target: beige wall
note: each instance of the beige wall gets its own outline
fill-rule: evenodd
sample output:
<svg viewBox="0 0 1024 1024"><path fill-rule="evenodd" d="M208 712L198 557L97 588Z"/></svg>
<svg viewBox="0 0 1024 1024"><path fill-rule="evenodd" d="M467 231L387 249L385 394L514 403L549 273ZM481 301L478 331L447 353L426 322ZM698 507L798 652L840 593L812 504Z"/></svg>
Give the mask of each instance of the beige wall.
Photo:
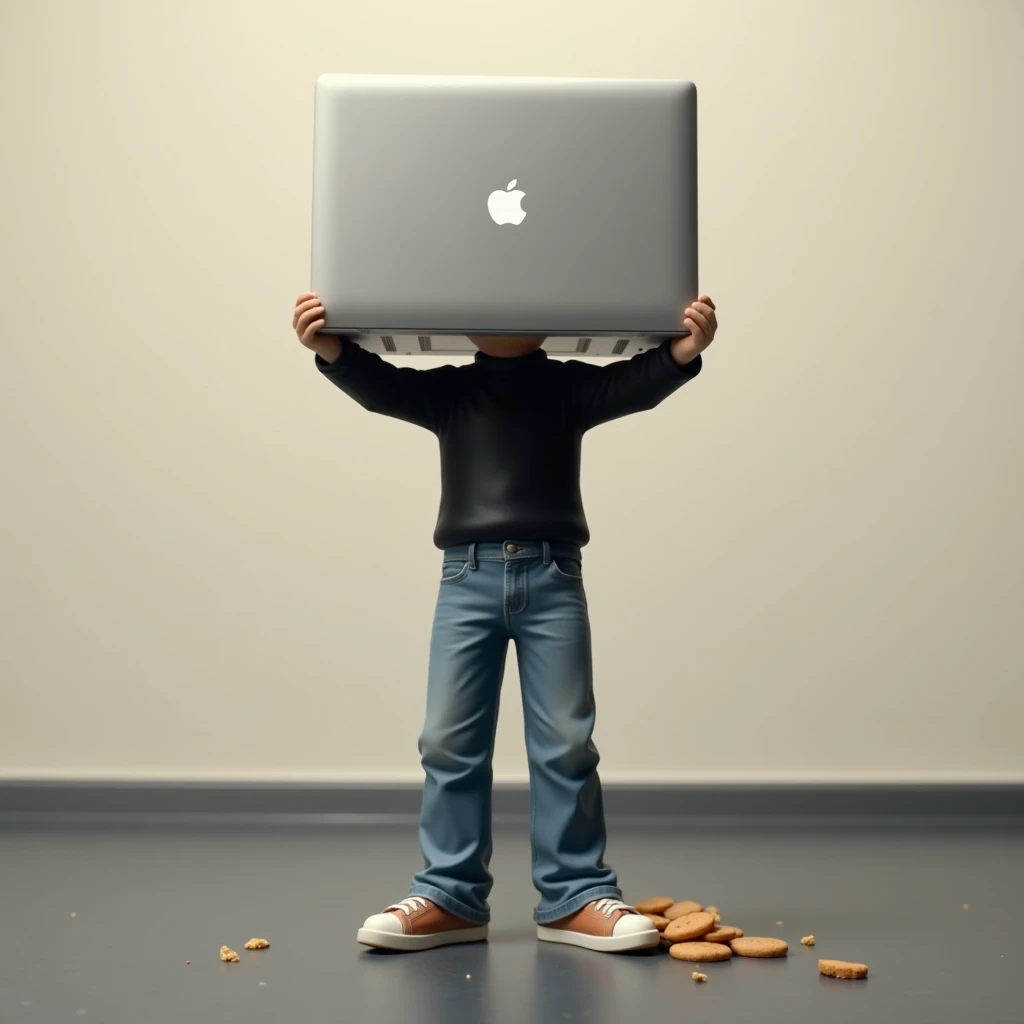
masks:
<svg viewBox="0 0 1024 1024"><path fill-rule="evenodd" d="M428 434L363 413L321 379L290 333L290 303L307 284L312 82L325 70L690 77L700 85L702 284L718 301L723 327L702 379L655 412L597 429L586 441L584 490L595 539L587 555L600 706L597 739L606 780L1024 779L1024 502L1022 385L1024 3L1010 2L736 2L525 0L507 3L5 0L0 6L0 395L0 776L56 776L416 780L428 636L439 565L430 540L438 496L436 444ZM495 766L501 780L526 778L517 678L508 675Z"/></svg>

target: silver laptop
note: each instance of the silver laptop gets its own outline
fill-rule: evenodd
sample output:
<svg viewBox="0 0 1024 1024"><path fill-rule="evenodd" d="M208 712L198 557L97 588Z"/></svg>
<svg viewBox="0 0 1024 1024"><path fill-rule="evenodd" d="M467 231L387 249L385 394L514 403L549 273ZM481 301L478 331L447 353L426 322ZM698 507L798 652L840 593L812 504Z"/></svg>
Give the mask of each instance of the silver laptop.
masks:
<svg viewBox="0 0 1024 1024"><path fill-rule="evenodd" d="M471 353L467 334L545 334L548 352L586 356L629 356L678 333L682 307L698 298L696 87L685 81L333 75L316 80L311 287L325 303L326 331L349 335L360 345L383 354Z"/></svg>

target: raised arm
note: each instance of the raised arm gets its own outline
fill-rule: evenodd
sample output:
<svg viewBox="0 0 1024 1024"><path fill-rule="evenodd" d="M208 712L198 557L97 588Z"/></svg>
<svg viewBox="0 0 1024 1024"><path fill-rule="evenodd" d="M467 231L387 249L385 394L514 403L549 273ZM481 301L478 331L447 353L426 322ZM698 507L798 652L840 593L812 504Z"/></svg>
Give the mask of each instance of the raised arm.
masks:
<svg viewBox="0 0 1024 1024"><path fill-rule="evenodd" d="M702 367L702 353L710 344L717 329L717 319L714 305L707 296L701 296L700 300L684 311L684 325L690 331L689 335L671 340L625 361L601 367L573 360L573 399L579 421L584 429L633 413L653 408L688 381L696 377Z"/></svg>
<svg viewBox="0 0 1024 1024"><path fill-rule="evenodd" d="M599 366L573 361L573 400L579 422L584 430L605 422L641 411L652 409L700 371L700 357L683 367L677 366L671 355L671 341L666 341L659 347L607 366Z"/></svg>
<svg viewBox="0 0 1024 1024"><path fill-rule="evenodd" d="M443 407L445 367L423 370L397 367L376 355L343 338L318 333L324 322L324 310L315 294L307 293L297 299L293 321L293 326L302 344L315 353L315 364L324 376L368 411L390 416L436 432Z"/></svg>

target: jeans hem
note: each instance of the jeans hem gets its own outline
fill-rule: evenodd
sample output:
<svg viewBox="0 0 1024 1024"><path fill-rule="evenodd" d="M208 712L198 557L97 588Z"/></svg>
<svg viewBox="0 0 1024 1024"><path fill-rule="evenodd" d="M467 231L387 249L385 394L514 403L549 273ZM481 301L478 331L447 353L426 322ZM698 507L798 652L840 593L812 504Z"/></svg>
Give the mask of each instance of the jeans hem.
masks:
<svg viewBox="0 0 1024 1024"><path fill-rule="evenodd" d="M576 913L592 901L603 898L622 899L622 892L617 886L601 885L587 890L551 909L534 911L534 920L539 925L545 925Z"/></svg>
<svg viewBox="0 0 1024 1024"><path fill-rule="evenodd" d="M425 897L449 912L475 925L484 925L489 924L489 915L473 909L467 906L436 887L421 883L416 883L411 887L409 895Z"/></svg>

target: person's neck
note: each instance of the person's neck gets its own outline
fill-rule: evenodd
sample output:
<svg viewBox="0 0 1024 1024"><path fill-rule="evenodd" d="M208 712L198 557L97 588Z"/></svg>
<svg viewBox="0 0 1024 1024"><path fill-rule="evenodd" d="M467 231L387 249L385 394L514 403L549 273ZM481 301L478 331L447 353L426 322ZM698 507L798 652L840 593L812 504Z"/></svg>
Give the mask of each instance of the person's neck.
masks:
<svg viewBox="0 0 1024 1024"><path fill-rule="evenodd" d="M511 359L520 358L531 355L539 351L545 339L532 336L493 336L481 337L472 338L474 344L481 353L492 358L503 359Z"/></svg>

